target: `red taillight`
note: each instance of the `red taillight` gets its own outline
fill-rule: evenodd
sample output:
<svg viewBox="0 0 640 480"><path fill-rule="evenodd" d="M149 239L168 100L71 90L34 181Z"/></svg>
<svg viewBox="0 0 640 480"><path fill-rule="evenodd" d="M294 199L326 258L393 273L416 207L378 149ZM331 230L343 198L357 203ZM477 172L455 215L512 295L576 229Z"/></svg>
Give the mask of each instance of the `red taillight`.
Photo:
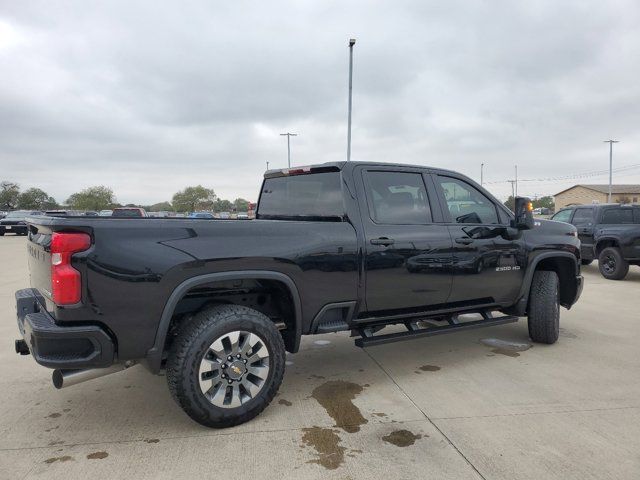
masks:
<svg viewBox="0 0 640 480"><path fill-rule="evenodd" d="M79 303L81 299L81 276L79 272L71 266L71 256L75 253L88 249L92 243L89 235L85 233L53 233L51 241L51 262L52 300L58 305L67 305Z"/></svg>

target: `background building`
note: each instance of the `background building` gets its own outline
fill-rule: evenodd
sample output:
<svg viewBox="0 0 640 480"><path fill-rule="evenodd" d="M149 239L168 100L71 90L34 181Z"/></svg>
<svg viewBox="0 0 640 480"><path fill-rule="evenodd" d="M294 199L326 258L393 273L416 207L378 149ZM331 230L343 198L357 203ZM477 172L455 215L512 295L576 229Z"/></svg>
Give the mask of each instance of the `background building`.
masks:
<svg viewBox="0 0 640 480"><path fill-rule="evenodd" d="M569 205L601 203L607 203L608 199L608 184L599 184L591 185L579 184L562 191L554 195L555 210L558 211L559 209ZM612 202L617 203L638 203L640 196L640 185L612 185Z"/></svg>

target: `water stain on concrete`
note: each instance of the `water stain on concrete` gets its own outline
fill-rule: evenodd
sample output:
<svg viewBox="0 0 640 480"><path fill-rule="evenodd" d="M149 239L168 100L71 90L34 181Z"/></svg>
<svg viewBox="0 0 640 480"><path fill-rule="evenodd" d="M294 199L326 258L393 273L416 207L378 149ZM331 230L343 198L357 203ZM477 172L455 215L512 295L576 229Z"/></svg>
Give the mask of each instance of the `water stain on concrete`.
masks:
<svg viewBox="0 0 640 480"><path fill-rule="evenodd" d="M520 356L520 354L516 351L500 348L490 350L494 353L514 358Z"/></svg>
<svg viewBox="0 0 640 480"><path fill-rule="evenodd" d="M579 337L575 334L561 327L560 329L559 327L559 336L566 338L575 339Z"/></svg>
<svg viewBox="0 0 640 480"><path fill-rule="evenodd" d="M45 432L50 432L59 428L59 425L56 426L48 429L45 429Z"/></svg>
<svg viewBox="0 0 640 480"><path fill-rule="evenodd" d="M363 417L360 411L352 402L356 396L363 391L363 387L357 384L340 380L326 382L314 389L312 395L335 421L335 426L340 428L349 433L354 433L360 430L360 426L369 422Z"/></svg>
<svg viewBox="0 0 640 480"><path fill-rule="evenodd" d="M495 354L505 355L513 358L521 356L518 352L526 351L532 347L531 343L512 342L493 338L486 338L479 341L485 345L493 348L491 351Z"/></svg>
<svg viewBox="0 0 640 480"><path fill-rule="evenodd" d="M52 457L45 460L44 463L49 464L51 464L55 462L65 462L73 460L73 457L66 455L64 456L56 457Z"/></svg>
<svg viewBox="0 0 640 480"><path fill-rule="evenodd" d="M325 379L325 377L323 376L313 374L307 379Z"/></svg>
<svg viewBox="0 0 640 480"><path fill-rule="evenodd" d="M374 412L373 415L379 417L387 417L388 415L386 413L378 412Z"/></svg>
<svg viewBox="0 0 640 480"><path fill-rule="evenodd" d="M330 428L322 428L314 425L314 427L302 429L304 433L302 439L305 445L312 447L317 451L317 458L306 462L318 464L329 470L336 470L344 461L344 455L346 448L340 445L340 438L337 434L337 431Z"/></svg>
<svg viewBox="0 0 640 480"><path fill-rule="evenodd" d="M57 418L61 416L61 413L55 412L50 414L46 417L49 418Z"/></svg>
<svg viewBox="0 0 640 480"><path fill-rule="evenodd" d="M64 411L63 412L67 413L71 411L71 410L70 408L66 408L62 410Z"/></svg>
<svg viewBox="0 0 640 480"><path fill-rule="evenodd" d="M49 442L49 446L61 445L65 442L62 440L56 440L58 441L53 441Z"/></svg>
<svg viewBox="0 0 640 480"><path fill-rule="evenodd" d="M99 451L87 455L86 458L89 459L103 459L107 457L108 457L109 454L107 452L103 451Z"/></svg>
<svg viewBox="0 0 640 480"><path fill-rule="evenodd" d="M402 429L391 432L389 435L382 437L382 440L386 442L394 445L400 447L407 447L413 445L415 441L421 439L422 435L418 434L414 434L407 430Z"/></svg>
<svg viewBox="0 0 640 480"><path fill-rule="evenodd" d="M285 399L280 399L278 402L278 404L288 406L292 406L292 402L289 401Z"/></svg>
<svg viewBox="0 0 640 480"><path fill-rule="evenodd" d="M419 370L431 372L438 371L442 368L441 367L432 365L424 365L419 367Z"/></svg>
<svg viewBox="0 0 640 480"><path fill-rule="evenodd" d="M156 438L148 438L150 439L145 439L144 442L151 444L159 443L160 440Z"/></svg>

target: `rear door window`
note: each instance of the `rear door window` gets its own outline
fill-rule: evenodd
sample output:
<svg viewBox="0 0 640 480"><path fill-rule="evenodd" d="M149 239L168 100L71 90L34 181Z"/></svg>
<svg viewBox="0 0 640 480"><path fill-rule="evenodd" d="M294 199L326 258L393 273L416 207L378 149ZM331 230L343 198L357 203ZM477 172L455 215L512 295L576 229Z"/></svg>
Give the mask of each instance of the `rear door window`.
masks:
<svg viewBox="0 0 640 480"><path fill-rule="evenodd" d="M608 209L604 211L602 220L602 224L630 224L634 223L632 210L629 208L618 208L616 209Z"/></svg>
<svg viewBox="0 0 640 480"><path fill-rule="evenodd" d="M270 218L274 217L283 218L308 217L341 219L345 212L341 187L341 173L336 171L277 177L265 179L261 194L257 212L259 218Z"/></svg>
<svg viewBox="0 0 640 480"><path fill-rule="evenodd" d="M367 171L368 189L367 194L369 201L370 211L372 220L378 224L397 225L417 225L431 223L432 219L427 193L422 174L409 172L375 171Z"/></svg>

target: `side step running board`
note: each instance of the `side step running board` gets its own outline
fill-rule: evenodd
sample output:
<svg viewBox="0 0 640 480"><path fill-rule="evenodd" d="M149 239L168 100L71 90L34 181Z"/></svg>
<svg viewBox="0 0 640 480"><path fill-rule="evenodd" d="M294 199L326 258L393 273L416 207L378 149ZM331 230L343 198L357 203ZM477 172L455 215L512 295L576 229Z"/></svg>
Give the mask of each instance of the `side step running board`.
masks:
<svg viewBox="0 0 640 480"><path fill-rule="evenodd" d="M486 316L481 320L456 323L457 319L449 322L449 325L435 327L419 328L418 329L415 322L406 322L407 331L381 335L374 335L371 329L364 328L359 330L362 337L355 340L355 345L359 347L373 346L421 337L425 337L446 334L466 330L500 325L517 322L520 318L516 316L505 316L494 318Z"/></svg>

